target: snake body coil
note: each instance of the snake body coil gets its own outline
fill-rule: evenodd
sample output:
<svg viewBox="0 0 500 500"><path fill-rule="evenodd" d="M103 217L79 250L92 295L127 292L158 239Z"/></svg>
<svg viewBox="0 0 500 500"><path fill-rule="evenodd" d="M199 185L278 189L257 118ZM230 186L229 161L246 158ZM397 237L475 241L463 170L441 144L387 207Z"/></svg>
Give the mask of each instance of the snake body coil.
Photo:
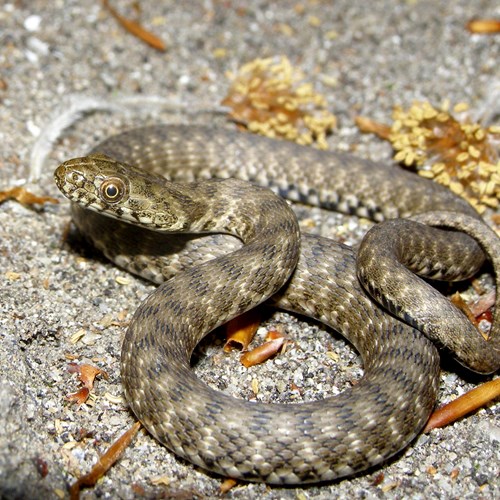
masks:
<svg viewBox="0 0 500 500"><path fill-rule="evenodd" d="M221 129L192 126L157 126L135 129L106 140L95 149L99 154L66 162L56 170L56 183L72 203L73 219L83 234L117 264L161 284L136 311L122 347L122 377L130 407L150 432L175 453L200 466L233 478L283 484L325 481L348 475L382 462L408 444L425 423L434 405L438 388L439 357L435 346L413 326L452 350L460 361L476 371L493 372L500 366L498 307L488 343L441 297L437 298L398 262L419 273L439 279L456 279L473 274L483 262L482 246L498 270L499 242L468 204L441 187L406 172L380 166L346 155L328 153ZM297 405L256 404L231 398L206 386L193 375L189 361L196 344L213 328L269 298L276 306L316 318L344 334L362 355L366 374L355 387L334 398ZM416 220L390 221L377 225L361 246L358 265L352 249L319 236L299 235L297 223L286 203L265 189L237 180L200 180L212 177L236 178L264 185L288 198L369 217L377 221L415 215ZM364 291L357 278L358 273L367 288L382 304L414 326L402 323L379 307ZM175 237L168 232L227 233L242 240L219 235ZM455 227L474 236L480 246L466 234L423 226L420 222Z"/></svg>

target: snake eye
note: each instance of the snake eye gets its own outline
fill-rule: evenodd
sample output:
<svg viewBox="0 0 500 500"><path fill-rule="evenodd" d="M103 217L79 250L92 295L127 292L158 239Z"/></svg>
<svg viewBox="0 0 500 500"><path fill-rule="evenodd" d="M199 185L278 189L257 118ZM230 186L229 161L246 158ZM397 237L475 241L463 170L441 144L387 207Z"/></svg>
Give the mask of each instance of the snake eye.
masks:
<svg viewBox="0 0 500 500"><path fill-rule="evenodd" d="M103 181L99 189L99 193L103 201L110 203L116 203L122 200L126 194L127 190L125 182L122 179L115 177L109 178Z"/></svg>

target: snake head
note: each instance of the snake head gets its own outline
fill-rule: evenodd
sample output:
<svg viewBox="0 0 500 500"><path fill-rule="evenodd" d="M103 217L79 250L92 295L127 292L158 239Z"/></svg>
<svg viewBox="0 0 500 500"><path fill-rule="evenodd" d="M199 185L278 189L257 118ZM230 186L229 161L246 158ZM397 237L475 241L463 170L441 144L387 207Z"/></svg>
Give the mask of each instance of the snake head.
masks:
<svg viewBox="0 0 500 500"><path fill-rule="evenodd" d="M150 174L132 166L119 162L105 155L99 153L69 160L61 164L54 173L55 182L60 190L68 199L84 208L99 212L107 216L159 231L178 232L184 231L188 224L188 220L175 192L162 177Z"/></svg>

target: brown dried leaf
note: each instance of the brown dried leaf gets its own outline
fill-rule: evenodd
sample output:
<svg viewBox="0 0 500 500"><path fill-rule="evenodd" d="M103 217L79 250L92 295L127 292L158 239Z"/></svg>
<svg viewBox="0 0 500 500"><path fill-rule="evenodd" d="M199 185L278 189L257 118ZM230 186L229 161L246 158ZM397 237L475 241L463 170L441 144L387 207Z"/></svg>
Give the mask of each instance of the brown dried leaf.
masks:
<svg viewBox="0 0 500 500"><path fill-rule="evenodd" d="M282 337L277 339L266 342L252 350L245 353L241 356L240 360L243 365L247 368L262 363L274 355L282 348L285 341L285 337Z"/></svg>
<svg viewBox="0 0 500 500"><path fill-rule="evenodd" d="M109 379L107 372L91 365L85 364L69 363L68 368L68 373L76 373L79 375L79 379L85 387L92 391L94 382L97 376L101 375L107 380Z"/></svg>
<svg viewBox="0 0 500 500"><path fill-rule="evenodd" d="M122 26L125 29L130 33L141 40L157 50L162 51L166 51L166 44L158 37L147 30L138 23L126 18L117 12L118 11L111 6L108 0L102 0L103 5Z"/></svg>
<svg viewBox="0 0 500 500"><path fill-rule="evenodd" d="M136 422L132 427L119 437L103 455L102 455L89 473L77 479L77 481L70 486L70 498L74 500L79 498L80 490L82 486L94 486L98 480L102 477L121 456L125 450L129 445L141 427L141 422Z"/></svg>
<svg viewBox="0 0 500 500"><path fill-rule="evenodd" d="M235 318L227 323L226 328L226 341L223 349L225 352L229 352L234 349L238 349L242 351L246 350L253 339L261 321L261 315L257 309L254 309Z"/></svg>
<svg viewBox="0 0 500 500"><path fill-rule="evenodd" d="M474 19L469 21L466 26L469 32L476 34L494 34L500 32L500 20L496 19Z"/></svg>
<svg viewBox="0 0 500 500"><path fill-rule="evenodd" d="M15 200L24 205L43 204L48 203L57 204L60 202L56 199L51 197L41 196L36 195L30 192L22 187L15 187L9 189L5 191L0 191L0 203L9 200Z"/></svg>
<svg viewBox="0 0 500 500"><path fill-rule="evenodd" d="M90 390L86 387L82 387L81 389L76 392L72 393L66 395L66 399L70 401L74 402L79 406L83 405L88 399L90 395Z"/></svg>
<svg viewBox="0 0 500 500"><path fill-rule="evenodd" d="M491 381L485 383L475 388L435 411L431 416L424 430L425 434L435 428L442 427L454 422L460 418L478 409L499 397L500 397L500 377Z"/></svg>
<svg viewBox="0 0 500 500"><path fill-rule="evenodd" d="M86 387L90 390L94 389L93 388L94 382L97 376L101 375L107 380L109 379L107 372L91 365L86 364L82 364L79 378L82 383Z"/></svg>

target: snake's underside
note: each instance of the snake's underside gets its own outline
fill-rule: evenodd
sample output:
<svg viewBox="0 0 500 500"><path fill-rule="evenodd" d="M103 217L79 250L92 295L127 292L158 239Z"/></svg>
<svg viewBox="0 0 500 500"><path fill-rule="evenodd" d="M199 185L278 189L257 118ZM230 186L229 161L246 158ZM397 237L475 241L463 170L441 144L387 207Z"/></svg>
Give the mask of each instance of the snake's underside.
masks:
<svg viewBox="0 0 500 500"><path fill-rule="evenodd" d="M129 405L148 430L172 451L202 467L230 477L281 484L327 481L375 466L406 446L424 425L434 405L438 389L439 355L433 343L418 330L453 352L460 362L479 372L495 372L500 364L498 306L488 342L442 297L405 268L431 278L453 280L473 275L483 263L485 250L497 270L500 256L498 239L467 203L443 188L407 172L384 167L343 154L332 154L217 128L164 125L134 129L107 140L94 149L98 154L66 162L56 170L56 183L72 203L73 218L82 233L118 265L161 284L138 309L127 332L122 349L122 376ZM197 379L190 368L190 357L197 343L218 325L268 299L278 307L316 318L343 334L362 355L365 373L359 384L334 398L302 404L254 404L214 391ZM368 217L378 222L395 218L374 227L361 246L357 260L353 249L327 239L302 233L287 203L267 190L244 181L261 184L290 199ZM374 297L393 312L388 313L366 294L357 276ZM208 236L179 236L170 232L221 233ZM421 222L459 230L431 228ZM155 173L150 176L129 164ZM227 180L201 180L216 177Z"/></svg>

